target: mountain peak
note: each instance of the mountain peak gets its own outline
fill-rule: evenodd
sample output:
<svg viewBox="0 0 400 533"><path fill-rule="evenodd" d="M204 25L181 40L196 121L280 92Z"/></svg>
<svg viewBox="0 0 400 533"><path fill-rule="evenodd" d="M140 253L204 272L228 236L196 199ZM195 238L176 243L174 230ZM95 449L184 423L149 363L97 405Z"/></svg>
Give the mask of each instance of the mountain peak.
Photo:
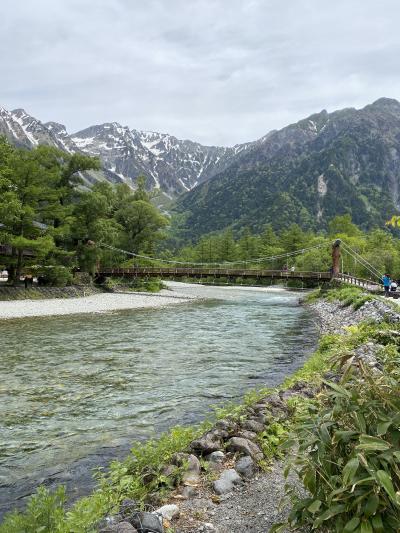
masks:
<svg viewBox="0 0 400 533"><path fill-rule="evenodd" d="M394 111L399 112L400 110L400 103L398 100L390 98L384 97L378 99L371 104L366 106L365 109L370 108L374 108L383 110L388 111Z"/></svg>

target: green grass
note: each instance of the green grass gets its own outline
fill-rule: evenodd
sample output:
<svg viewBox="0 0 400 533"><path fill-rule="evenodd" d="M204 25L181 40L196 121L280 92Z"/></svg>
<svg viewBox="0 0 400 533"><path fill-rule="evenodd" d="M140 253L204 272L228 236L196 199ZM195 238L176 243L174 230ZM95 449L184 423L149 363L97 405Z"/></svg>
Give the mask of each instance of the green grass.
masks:
<svg viewBox="0 0 400 533"><path fill-rule="evenodd" d="M326 290L322 289L317 289L306 296L304 301L307 303L313 303L322 298L330 302L338 301L342 303L343 306L351 306L356 310L360 308L368 301L376 299L376 296L365 292L362 288L353 286L346 285L340 287Z"/></svg>

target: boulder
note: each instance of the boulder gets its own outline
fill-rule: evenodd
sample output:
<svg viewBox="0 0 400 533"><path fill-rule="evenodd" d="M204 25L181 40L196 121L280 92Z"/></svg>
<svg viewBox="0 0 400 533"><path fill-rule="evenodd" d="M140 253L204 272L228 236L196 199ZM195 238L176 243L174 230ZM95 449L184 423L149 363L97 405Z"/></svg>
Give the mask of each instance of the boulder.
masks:
<svg viewBox="0 0 400 533"><path fill-rule="evenodd" d="M239 452L250 456L257 461L263 459L263 454L260 448L253 442L247 439L240 437L232 437L228 442L227 446L228 450L235 452Z"/></svg>
<svg viewBox="0 0 400 533"><path fill-rule="evenodd" d="M215 492L219 495L226 494L232 491L234 487L242 482L240 475L233 469L229 469L224 471L218 480L214 481L213 486Z"/></svg>
<svg viewBox="0 0 400 533"><path fill-rule="evenodd" d="M240 458L237 462L235 466L235 470L243 477L248 479L252 477L253 477L254 474L256 469L256 466L253 460L250 456L247 456Z"/></svg>

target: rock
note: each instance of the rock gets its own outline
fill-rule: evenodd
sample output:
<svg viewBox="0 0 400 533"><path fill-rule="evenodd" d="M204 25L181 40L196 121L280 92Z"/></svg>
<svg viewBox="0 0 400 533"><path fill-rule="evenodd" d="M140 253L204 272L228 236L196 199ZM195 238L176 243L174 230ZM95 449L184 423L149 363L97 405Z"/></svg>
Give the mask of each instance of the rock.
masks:
<svg viewBox="0 0 400 533"><path fill-rule="evenodd" d="M256 469L256 466L253 460L250 456L245 456L247 457L243 457L238 460L235 466L236 471L242 476L248 479L252 477L253 477L254 474Z"/></svg>
<svg viewBox="0 0 400 533"><path fill-rule="evenodd" d="M223 430L229 434L234 432L237 428L237 424L234 422L230 420L226 420L222 419L222 420L217 421L215 425L216 429Z"/></svg>
<svg viewBox="0 0 400 533"><path fill-rule="evenodd" d="M278 394L271 394L265 398L265 401L268 406L269 407L273 407L282 409L286 409L285 405Z"/></svg>
<svg viewBox="0 0 400 533"><path fill-rule="evenodd" d="M128 522L125 521L114 524L100 530L99 533L138 533L137 529L132 525Z"/></svg>
<svg viewBox="0 0 400 533"><path fill-rule="evenodd" d="M198 491L193 487L189 485L185 486L184 486L181 492L181 496L185 499L190 499L195 497L198 495Z"/></svg>
<svg viewBox="0 0 400 533"><path fill-rule="evenodd" d="M190 485L194 485L198 483L200 478L200 472L201 468L200 463L198 459L195 455L192 454L187 457L187 469L182 478L183 484Z"/></svg>
<svg viewBox="0 0 400 533"><path fill-rule="evenodd" d="M193 441L190 446L193 451L198 454L203 455L207 455L215 451L220 450L222 446L222 442L221 438L214 433L208 432L200 438Z"/></svg>
<svg viewBox="0 0 400 533"><path fill-rule="evenodd" d="M215 492L220 495L228 493L232 491L234 487L242 482L241 478L237 472L233 469L229 469L224 471L218 480L214 481L213 486Z"/></svg>
<svg viewBox="0 0 400 533"><path fill-rule="evenodd" d="M161 507L155 511L155 514L161 515L163 519L170 521L174 518L179 516L180 511L178 506L174 504L168 504L170 505L165 505Z"/></svg>
<svg viewBox="0 0 400 533"><path fill-rule="evenodd" d="M258 403L253 406L253 411L256 413L260 413L260 411L263 415L267 408L267 405L264 403Z"/></svg>
<svg viewBox="0 0 400 533"><path fill-rule="evenodd" d="M177 466L173 464L170 464L165 467L162 472L164 473L162 474L168 477L172 477L174 476L178 473L178 469L179 470Z"/></svg>
<svg viewBox="0 0 400 533"><path fill-rule="evenodd" d="M184 462L188 460L190 454L181 452L177 452L175 453L174 453L171 459L171 464L175 466L181 467L184 463Z"/></svg>
<svg viewBox="0 0 400 533"><path fill-rule="evenodd" d="M251 456L255 461L263 459L263 454L260 448L256 444L249 440L244 438L238 437L232 437L228 442L227 446L228 450L236 452L240 452L246 455Z"/></svg>
<svg viewBox="0 0 400 533"><path fill-rule="evenodd" d="M215 463L222 463L225 457L225 455L222 451L218 450L218 451L213 452L205 457L205 458L208 462Z"/></svg>
<svg viewBox="0 0 400 533"><path fill-rule="evenodd" d="M264 424L263 424L257 420L253 419L247 419L249 420L245 420L242 424L242 427L247 430L251 431L255 433L259 433L265 430L265 428Z"/></svg>
<svg viewBox="0 0 400 533"><path fill-rule="evenodd" d="M236 435L237 437L241 437L252 441L257 439L257 434L251 431L245 430L241 430L243 431L238 431Z"/></svg>
<svg viewBox="0 0 400 533"><path fill-rule="evenodd" d="M269 421L271 417L263 414L259 413L257 417L253 420L255 420L260 423L264 425ZM284 413L285 418L286 416L287 411L282 411L282 413Z"/></svg>
<svg viewBox="0 0 400 533"><path fill-rule="evenodd" d="M137 529L138 533L164 533L164 528L161 521L159 516L153 513L145 512L139 512L131 517L131 522L133 526Z"/></svg>

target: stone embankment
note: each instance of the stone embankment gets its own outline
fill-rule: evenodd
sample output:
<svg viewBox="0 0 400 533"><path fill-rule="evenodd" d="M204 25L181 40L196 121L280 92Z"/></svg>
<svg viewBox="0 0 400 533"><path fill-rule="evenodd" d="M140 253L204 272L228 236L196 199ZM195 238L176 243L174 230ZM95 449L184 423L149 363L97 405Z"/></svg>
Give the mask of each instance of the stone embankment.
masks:
<svg viewBox="0 0 400 533"><path fill-rule="evenodd" d="M291 413L290 401L297 397L313 397L317 391L312 385L302 382L298 382L290 388L266 395L255 404L244 408L241 416L235 419L219 420L214 427L200 438L192 442L186 453L175 454L171 464L164 466L167 475L179 468L186 468L181 483L171 495L168 504L151 512L138 512L136 502L129 500L123 502L119 515L108 517L99 530L103 533L164 533L168 532L183 533L267 533L274 523L284 520L289 508L280 509L280 503L283 496L285 482L282 463L274 461L267 471L260 470L260 461L264 461L263 440L268 438L268 429L271 425L287 421ZM312 305L322 333L339 333L346 327L367 319L379 322L385 320L396 322L400 320L400 315L384 301L378 300L369 301L356 311L350 307L344 307L340 304L320 300ZM356 350L355 357L363 360L379 371L379 366L374 354L380 346L372 343L367 343ZM290 481L294 487L299 483L292 477Z"/></svg>
<svg viewBox="0 0 400 533"><path fill-rule="evenodd" d="M31 300L54 299L75 298L98 294L104 292L102 289L92 286L87 285L77 286L79 285L64 287L43 287L35 286L26 288L23 286L18 286L14 287L1 284L0 287L0 301Z"/></svg>

